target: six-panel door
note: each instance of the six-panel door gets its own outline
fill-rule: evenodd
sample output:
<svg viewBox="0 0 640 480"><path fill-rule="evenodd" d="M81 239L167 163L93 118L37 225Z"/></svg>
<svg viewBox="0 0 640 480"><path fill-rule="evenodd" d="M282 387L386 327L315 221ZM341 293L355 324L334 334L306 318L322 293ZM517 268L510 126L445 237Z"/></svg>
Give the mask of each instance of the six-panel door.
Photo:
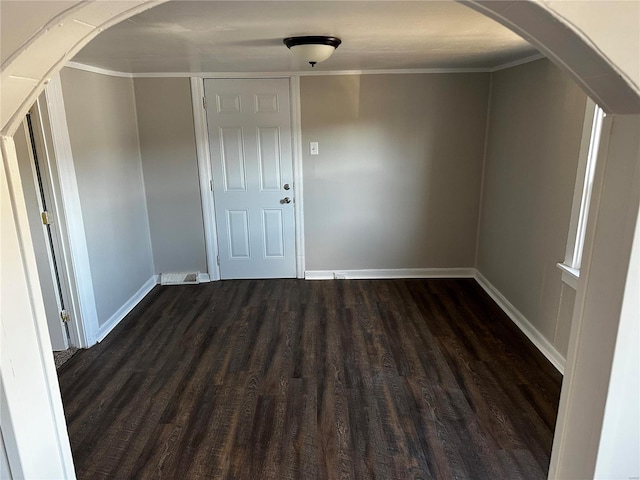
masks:
<svg viewBox="0 0 640 480"><path fill-rule="evenodd" d="M296 277L295 252L295 232L293 202L294 198L291 144L289 85L288 79L205 79L205 93L207 105L207 117L214 187L214 198L220 262L221 279L264 278L292 278Z"/></svg>

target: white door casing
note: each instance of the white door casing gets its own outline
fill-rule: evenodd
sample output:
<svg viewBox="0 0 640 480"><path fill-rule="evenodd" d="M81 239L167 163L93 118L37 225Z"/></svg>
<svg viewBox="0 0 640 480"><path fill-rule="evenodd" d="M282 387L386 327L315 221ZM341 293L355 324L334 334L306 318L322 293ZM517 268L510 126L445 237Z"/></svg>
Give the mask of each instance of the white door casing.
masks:
<svg viewBox="0 0 640 480"><path fill-rule="evenodd" d="M204 81L213 184L216 223L218 235L220 274L222 279L261 278L296 278L294 195L289 85L289 79L273 78L269 79L208 79Z"/></svg>

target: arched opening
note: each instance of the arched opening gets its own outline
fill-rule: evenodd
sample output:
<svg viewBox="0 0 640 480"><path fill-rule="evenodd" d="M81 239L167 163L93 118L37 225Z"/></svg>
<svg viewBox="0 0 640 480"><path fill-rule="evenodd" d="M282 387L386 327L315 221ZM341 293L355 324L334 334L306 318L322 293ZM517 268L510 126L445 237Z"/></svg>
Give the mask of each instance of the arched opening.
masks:
<svg viewBox="0 0 640 480"><path fill-rule="evenodd" d="M46 77L56 70L100 28L105 28L116 20L138 13L121 6L123 13L116 7L102 17L103 22L75 37L72 32L59 46L59 51L47 51L46 60L38 64L39 71L29 73L39 40L49 40L46 32L31 38L18 49L2 72L3 95L2 128L4 136L2 150L4 175L7 182L3 204L9 206L3 212L3 229L5 218L14 219L15 231L7 231L8 239L14 239L15 250L10 251L21 260L13 265L4 267L24 279L22 294L10 300L16 304L8 312L14 314L28 310L36 321L32 336L25 335L25 341L31 341L32 351L38 351L37 325L41 318L38 295L33 289L33 263L29 245L20 233L24 219L23 208L17 199L14 157L10 136L15 129L16 123L41 89ZM497 6L493 13L543 46L579 79L584 87L612 113L638 113L638 94L616 67L591 45L568 27L569 21L559 21L556 15L545 7L526 2L537 21L533 26L516 7L511 11ZM606 210L602 217L594 221L594 227L604 229L613 222L619 232L637 219L637 187L626 199L613 196L605 206ZM599 278L606 284L607 277L601 277L603 267L598 261L612 258L621 260L627 265L632 234L628 232L618 256L612 250L619 248L619 244L610 239L594 240L592 254L596 263L591 272L591 278L595 283ZM618 298L618 305L603 314L608 315L620 308L620 299L624 292L626 268L614 272L618 279L610 298L615 302ZM73 16L85 13L93 6L82 6L59 13L56 22L61 22L60 30L64 29L65 19L70 19L73 26ZM572 57L574 52L562 51L562 45L556 44L558 30L570 36L569 42L563 37L562 44L583 47L585 56ZM585 306L584 318L603 313L595 310L595 306L589 303L589 285L582 286ZM576 387L566 386L571 390L565 395L568 411L571 401L570 392L578 388L581 375L589 375L578 368L575 374ZM625 152L618 154L627 159L626 167L637 166L637 158L632 158L634 153L627 148ZM13 385L4 378L6 396L12 396L20 386L17 379ZM612 212L617 208L633 219L622 225ZM60 428L60 411L54 420L51 430L64 438L64 432ZM579 363L580 351L577 339L572 360ZM591 76L587 71L591 65L597 70L597 75ZM592 439L589 447L597 449L598 439ZM47 396L47 388L42 388L37 396ZM55 382L49 383L49 391L55 392ZM45 378L51 379L50 375L44 374L39 377L46 384ZM45 404L50 418L53 407ZM478 8L489 10L488 6L479 3ZM608 377L598 383L606 386ZM46 365L39 365L40 369L46 373ZM596 81L597 77L605 77L605 81ZM574 382L570 376L569 383Z"/></svg>

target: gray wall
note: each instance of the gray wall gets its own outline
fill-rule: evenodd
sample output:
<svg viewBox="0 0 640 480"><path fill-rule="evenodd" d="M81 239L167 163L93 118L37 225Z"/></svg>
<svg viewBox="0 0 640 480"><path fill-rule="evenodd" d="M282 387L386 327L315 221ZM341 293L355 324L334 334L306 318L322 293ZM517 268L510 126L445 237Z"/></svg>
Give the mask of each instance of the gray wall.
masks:
<svg viewBox="0 0 640 480"><path fill-rule="evenodd" d="M546 59L491 74L461 74L364 75L360 76L309 76L301 78L306 258L306 270L449 268L475 266L565 356L576 292L563 284L555 263L564 258L586 96ZM188 79L119 79L66 69L62 76L74 154L76 159L99 309L104 314L121 306L151 273L194 270L207 271L189 86ZM484 157L489 89L492 88L486 161ZM125 287L119 280L121 267L135 280ZM320 156L309 156L310 141L319 141ZM115 231L125 232L126 239L119 235L104 242ZM109 284L118 277L118 290Z"/></svg>
<svg viewBox="0 0 640 480"><path fill-rule="evenodd" d="M493 73L489 130L483 192L477 268L562 354L566 355L574 295L564 287L556 263L564 260L586 101L586 96L570 78L545 59ZM561 304L562 289L567 304Z"/></svg>
<svg viewBox="0 0 640 480"><path fill-rule="evenodd" d="M489 74L414 74L410 75L312 76L301 77L306 264L306 270L429 268L473 267L474 262L489 80ZM319 156L309 156L309 141L319 141Z"/></svg>
<svg viewBox="0 0 640 480"><path fill-rule="evenodd" d="M137 78L134 82L143 170L155 267L155 273L194 271L207 272L201 199L199 191L197 160L189 78Z"/></svg>
<svg viewBox="0 0 640 480"><path fill-rule="evenodd" d="M86 235L99 324L103 324L137 292L154 273L136 118L133 79L112 77L66 68L61 73L65 107Z"/></svg>

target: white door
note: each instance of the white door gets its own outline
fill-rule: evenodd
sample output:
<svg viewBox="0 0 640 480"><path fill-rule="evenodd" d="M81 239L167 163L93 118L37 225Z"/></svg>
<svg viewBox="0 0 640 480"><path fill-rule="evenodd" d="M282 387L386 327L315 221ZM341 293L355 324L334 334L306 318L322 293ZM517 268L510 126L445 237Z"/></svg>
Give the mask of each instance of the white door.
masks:
<svg viewBox="0 0 640 480"><path fill-rule="evenodd" d="M207 122L211 156L216 223L218 235L220 275L222 279L275 278L292 278L296 276L295 251L294 196L291 137L289 83L287 79L205 79L205 94L207 106Z"/></svg>
<svg viewBox="0 0 640 480"><path fill-rule="evenodd" d="M38 127L40 119L34 106L30 111L18 130L15 136L19 165L34 249L36 254L36 262L51 344L54 351L66 350L69 346L69 334L65 322L69 319L66 307L66 288L67 282L64 272L60 270L56 258L56 251L60 251L57 233L51 223L55 215L48 178L48 161L41 159L44 148Z"/></svg>

